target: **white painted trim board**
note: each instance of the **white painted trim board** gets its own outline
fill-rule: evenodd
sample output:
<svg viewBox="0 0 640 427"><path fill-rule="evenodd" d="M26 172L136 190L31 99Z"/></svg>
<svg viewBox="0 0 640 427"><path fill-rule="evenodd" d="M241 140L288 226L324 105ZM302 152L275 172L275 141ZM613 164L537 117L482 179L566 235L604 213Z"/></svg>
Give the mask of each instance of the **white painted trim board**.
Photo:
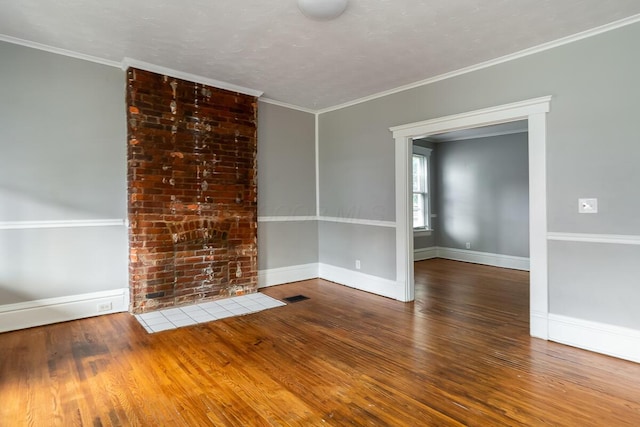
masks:
<svg viewBox="0 0 640 427"><path fill-rule="evenodd" d="M311 263L309 264L297 265L278 268L267 269L258 271L258 287L261 288L317 278L319 277L318 272L319 270L318 263Z"/></svg>
<svg viewBox="0 0 640 427"><path fill-rule="evenodd" d="M331 222L352 224L382 227L393 228L397 225L392 221L372 220L368 219L348 218L320 216L259 216L257 220L260 222L286 222L309 221L316 221Z"/></svg>
<svg viewBox="0 0 640 427"><path fill-rule="evenodd" d="M258 98L263 94L263 91L253 89L225 82L206 77L201 76L178 70L173 69L159 65L137 60L133 58L125 57L122 61L121 66L124 71L131 67L184 80L234 92L244 94Z"/></svg>
<svg viewBox="0 0 640 427"><path fill-rule="evenodd" d="M57 220L35 221L0 221L0 230L32 229L49 228L63 228L86 227L127 226L127 220L123 219L91 219L89 220Z"/></svg>
<svg viewBox="0 0 640 427"><path fill-rule="evenodd" d="M413 139L444 132L527 119L528 123L529 151L529 199L530 219L529 223L530 247L530 313L537 318L548 318L547 240L546 187L546 114L550 109L551 96L546 96L513 103L397 126L390 128L395 142L395 177L396 237L396 279L399 285L405 289L401 301L410 301L414 299L413 233L410 200L411 191L410 156ZM548 337L545 330L532 326L530 330L531 335L543 339Z"/></svg>
<svg viewBox="0 0 640 427"><path fill-rule="evenodd" d="M635 362L640 363L640 331L633 329L554 314L549 314L548 320L549 340L579 348Z"/></svg>
<svg viewBox="0 0 640 427"><path fill-rule="evenodd" d="M640 245L640 235L623 235L601 234L573 233L557 232L549 232L547 235L547 239L553 241L564 241L575 242L596 243L619 244L632 245Z"/></svg>
<svg viewBox="0 0 640 427"><path fill-rule="evenodd" d="M3 332L62 322L100 315L127 311L129 304L129 288L122 288L113 290L30 301L19 303L0 305L0 332ZM97 308L98 304L110 304L112 309L99 312Z"/></svg>
<svg viewBox="0 0 640 427"><path fill-rule="evenodd" d="M526 257L521 257L499 254L475 251L463 249L440 247L436 247L437 257L452 260L492 266L518 270L529 271L530 265L530 260Z"/></svg>
<svg viewBox="0 0 640 427"><path fill-rule="evenodd" d="M436 247L427 247L429 248L424 248L414 249L414 262L417 261L421 261L429 259L438 258L438 248Z"/></svg>
<svg viewBox="0 0 640 427"><path fill-rule="evenodd" d="M341 285L368 292L397 300L403 292L403 288L398 285L396 281L387 279L327 264L319 263L319 276L321 279L337 283Z"/></svg>

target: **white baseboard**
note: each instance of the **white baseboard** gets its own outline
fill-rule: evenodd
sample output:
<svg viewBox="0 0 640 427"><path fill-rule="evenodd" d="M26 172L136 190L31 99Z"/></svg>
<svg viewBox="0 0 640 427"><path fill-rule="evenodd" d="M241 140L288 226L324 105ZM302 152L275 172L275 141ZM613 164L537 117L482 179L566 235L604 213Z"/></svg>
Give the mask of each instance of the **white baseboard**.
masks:
<svg viewBox="0 0 640 427"><path fill-rule="evenodd" d="M530 335L533 337L542 339L547 340L549 339L548 334L548 317L547 313L535 312L530 312Z"/></svg>
<svg viewBox="0 0 640 427"><path fill-rule="evenodd" d="M549 339L556 342L588 350L635 362L640 363L640 331L632 329L574 318L560 315L549 314Z"/></svg>
<svg viewBox="0 0 640 427"><path fill-rule="evenodd" d="M44 299L12 304L0 305L0 332L4 332L49 324L68 321L100 315L127 311L129 304L129 288L61 297ZM102 311L98 311L98 304L111 304L111 309Z"/></svg>
<svg viewBox="0 0 640 427"><path fill-rule="evenodd" d="M258 287L261 288L310 279L319 278L364 291L391 298L396 299L400 296L403 290L395 281L382 278L347 269L326 264L322 264L312 263L258 271Z"/></svg>
<svg viewBox="0 0 640 427"><path fill-rule="evenodd" d="M414 252L414 261L420 261L435 258L439 257L438 256L438 248L436 247L428 247L430 248L425 248L415 249Z"/></svg>
<svg viewBox="0 0 640 427"><path fill-rule="evenodd" d="M260 288L311 279L319 277L318 272L318 263L309 263L311 264L297 265L258 271L258 287Z"/></svg>
<svg viewBox="0 0 640 427"><path fill-rule="evenodd" d="M437 257L453 260L473 263L520 270L529 271L530 267L529 258L490 253L474 251L471 250L437 247Z"/></svg>
<svg viewBox="0 0 640 427"><path fill-rule="evenodd" d="M323 279L353 288L357 289L394 299L399 299L404 293L404 288L395 281L374 276L343 268L321 263L319 265L319 277Z"/></svg>

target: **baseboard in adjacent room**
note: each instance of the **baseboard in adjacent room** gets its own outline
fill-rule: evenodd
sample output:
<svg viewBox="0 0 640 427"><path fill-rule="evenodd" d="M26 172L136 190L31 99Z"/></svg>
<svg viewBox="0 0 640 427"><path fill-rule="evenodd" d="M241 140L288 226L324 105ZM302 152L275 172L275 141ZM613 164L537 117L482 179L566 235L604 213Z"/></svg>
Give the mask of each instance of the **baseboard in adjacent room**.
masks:
<svg viewBox="0 0 640 427"><path fill-rule="evenodd" d="M321 263L319 265L319 277L326 280L350 287L394 299L399 299L404 293L404 289L396 281L366 274L356 271L330 265Z"/></svg>
<svg viewBox="0 0 640 427"><path fill-rule="evenodd" d="M36 300L12 304L0 305L0 332L4 332L55 323L68 321L100 315L127 311L129 303L129 288L120 289L60 297Z"/></svg>
<svg viewBox="0 0 640 427"><path fill-rule="evenodd" d="M468 250L462 249L439 247L418 249L414 250L414 260L419 261L432 258L442 258L446 259L473 263L513 269L529 271L530 267L529 258Z"/></svg>
<svg viewBox="0 0 640 427"><path fill-rule="evenodd" d="M414 261L421 261L429 259L437 258L438 256L438 248L436 247L430 247L428 248L423 248L415 249L414 252Z"/></svg>
<svg viewBox="0 0 640 427"><path fill-rule="evenodd" d="M262 270L258 270L258 287L260 288L311 279L319 277L318 272L318 263L309 263L311 264L298 265Z"/></svg>
<svg viewBox="0 0 640 427"><path fill-rule="evenodd" d="M549 340L579 348L635 362L640 363L640 331L633 329L606 324L553 314L549 314Z"/></svg>

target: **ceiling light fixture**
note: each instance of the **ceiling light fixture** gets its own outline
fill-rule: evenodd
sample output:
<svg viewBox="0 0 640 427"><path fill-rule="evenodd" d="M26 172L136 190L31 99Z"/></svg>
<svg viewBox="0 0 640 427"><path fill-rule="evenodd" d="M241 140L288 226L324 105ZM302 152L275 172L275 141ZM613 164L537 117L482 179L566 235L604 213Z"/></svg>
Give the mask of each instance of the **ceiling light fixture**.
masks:
<svg viewBox="0 0 640 427"><path fill-rule="evenodd" d="M335 19L343 13L347 6L349 0L298 0L298 7L303 14L309 18L317 20L328 20Z"/></svg>

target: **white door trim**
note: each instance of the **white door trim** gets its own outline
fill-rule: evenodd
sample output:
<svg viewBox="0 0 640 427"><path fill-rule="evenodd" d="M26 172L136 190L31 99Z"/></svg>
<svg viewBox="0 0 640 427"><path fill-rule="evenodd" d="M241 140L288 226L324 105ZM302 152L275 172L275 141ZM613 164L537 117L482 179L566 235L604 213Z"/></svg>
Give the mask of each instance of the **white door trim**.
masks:
<svg viewBox="0 0 640 427"><path fill-rule="evenodd" d="M548 340L548 291L547 268L546 159L546 114L550 109L551 96L547 96L528 100L389 128L395 140L396 268L396 279L399 285L404 291L402 301L412 301L414 297L414 281L413 258L413 235L410 197L411 191L411 148L413 139L439 133L528 119L529 159L530 259L531 264L530 281L530 335Z"/></svg>

